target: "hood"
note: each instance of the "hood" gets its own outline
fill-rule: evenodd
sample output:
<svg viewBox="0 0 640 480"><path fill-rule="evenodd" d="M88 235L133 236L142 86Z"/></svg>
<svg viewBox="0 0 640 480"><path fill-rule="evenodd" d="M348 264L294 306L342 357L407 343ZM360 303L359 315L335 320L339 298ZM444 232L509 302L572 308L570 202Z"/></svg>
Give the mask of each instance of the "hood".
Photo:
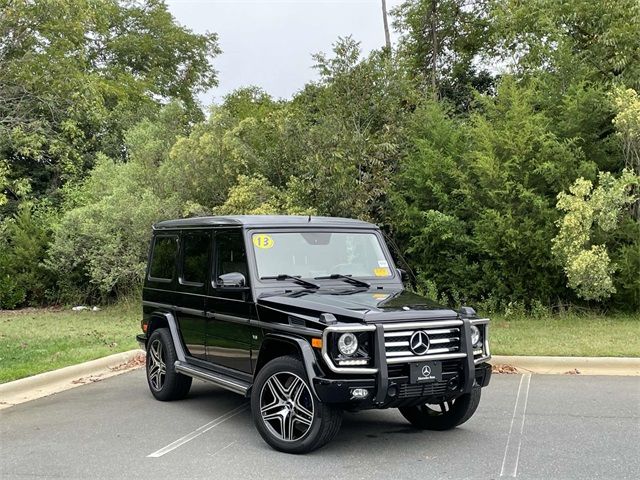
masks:
<svg viewBox="0 0 640 480"><path fill-rule="evenodd" d="M421 319L427 320L434 319L457 318L457 312L439 305L427 298L402 289L392 290L353 289L341 290L322 290L301 290L289 293L263 295L257 299L257 305L293 314L297 314L317 318L322 313L330 313L336 316L339 321L381 322L392 321L397 322Z"/></svg>

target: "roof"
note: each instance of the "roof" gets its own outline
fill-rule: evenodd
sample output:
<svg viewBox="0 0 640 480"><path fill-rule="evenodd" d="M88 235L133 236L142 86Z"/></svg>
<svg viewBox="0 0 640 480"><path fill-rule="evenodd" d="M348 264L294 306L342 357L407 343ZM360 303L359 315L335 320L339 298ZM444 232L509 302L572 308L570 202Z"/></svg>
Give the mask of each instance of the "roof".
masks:
<svg viewBox="0 0 640 480"><path fill-rule="evenodd" d="M206 216L162 221L154 225L154 229L171 229L228 226L253 227L337 227L377 229L377 225L359 220L337 217L270 215L239 215L235 216Z"/></svg>

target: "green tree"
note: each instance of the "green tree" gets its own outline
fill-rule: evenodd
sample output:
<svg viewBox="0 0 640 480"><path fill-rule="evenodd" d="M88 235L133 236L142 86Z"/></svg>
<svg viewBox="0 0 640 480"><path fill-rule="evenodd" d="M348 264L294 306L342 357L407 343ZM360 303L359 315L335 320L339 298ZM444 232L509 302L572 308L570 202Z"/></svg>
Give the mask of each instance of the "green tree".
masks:
<svg viewBox="0 0 640 480"><path fill-rule="evenodd" d="M555 234L554 221L557 217L554 206L556 193L569 186L572 179L580 175L591 177L596 167L587 160L573 142L558 138L550 130L550 121L543 112L537 111L535 91L531 88L523 88L510 78L504 78L495 97L480 98L479 108L468 121L458 120L436 103L428 103L417 110L410 135L413 146L401 169L395 196L395 227L426 288L426 282L431 282L450 299L498 299L502 302L517 301L528 303L535 299L547 303L566 297L559 266L551 253L550 244Z"/></svg>
<svg viewBox="0 0 640 480"><path fill-rule="evenodd" d="M9 166L8 178L10 182L29 181L34 196L51 195L67 180L81 177L92 165L97 151L115 158L124 158L123 133L141 118L155 111L162 102L171 99L181 100L193 118L202 118L194 94L216 84L216 76L209 60L219 52L216 34L196 34L177 24L161 0L120 1L116 0L48 0L35 2L24 0L0 0L0 159Z"/></svg>
<svg viewBox="0 0 640 480"><path fill-rule="evenodd" d="M616 290L613 277L616 267L611 260L605 241L612 238L613 234L619 227L620 221L626 208L639 199L632 194L632 188L640 185L640 177L627 170L617 179L608 172L599 173L598 186L594 188L591 181L580 178L569 188L570 194L562 192L558 195L557 208L565 213L564 217L558 221L559 232L553 241L553 252L561 261L568 279L568 286L577 292L578 296L587 300L601 300L609 298ZM636 289L640 287L636 274ZM636 248L640 245L636 239Z"/></svg>
<svg viewBox="0 0 640 480"><path fill-rule="evenodd" d="M488 18L489 0L407 0L393 11L395 28L401 33L398 52L409 69L429 91L433 99L445 98L452 102L460 111L467 111L473 99L473 91L487 92L493 87L494 81L493 76L487 68L480 67L482 59L492 52L492 25Z"/></svg>

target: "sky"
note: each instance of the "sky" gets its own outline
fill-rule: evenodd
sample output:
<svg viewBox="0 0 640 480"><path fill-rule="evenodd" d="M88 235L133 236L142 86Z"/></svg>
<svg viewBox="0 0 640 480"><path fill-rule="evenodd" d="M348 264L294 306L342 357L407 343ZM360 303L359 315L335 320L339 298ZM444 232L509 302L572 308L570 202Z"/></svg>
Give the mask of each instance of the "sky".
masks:
<svg viewBox="0 0 640 480"><path fill-rule="evenodd" d="M355 40L360 41L363 52L382 47L384 42L381 0L167 0L169 9L179 23L198 33L217 32L223 53L213 60L213 65L218 72L219 86L199 96L204 105L222 101L223 96L241 86L257 85L276 98L289 98L303 87L305 83L316 78L311 55L318 52L329 53L338 37L352 35ZM387 10L400 4L403 0L387 0ZM398 38L392 31L392 42Z"/></svg>

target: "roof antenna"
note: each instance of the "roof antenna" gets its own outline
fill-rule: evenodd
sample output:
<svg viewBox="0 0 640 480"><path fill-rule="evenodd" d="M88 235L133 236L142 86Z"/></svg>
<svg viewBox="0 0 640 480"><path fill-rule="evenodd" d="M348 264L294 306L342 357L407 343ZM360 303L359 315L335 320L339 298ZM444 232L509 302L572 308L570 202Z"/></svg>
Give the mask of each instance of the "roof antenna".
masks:
<svg viewBox="0 0 640 480"><path fill-rule="evenodd" d="M308 217L308 221L310 224L311 220L311 216L309 213Z"/></svg>

